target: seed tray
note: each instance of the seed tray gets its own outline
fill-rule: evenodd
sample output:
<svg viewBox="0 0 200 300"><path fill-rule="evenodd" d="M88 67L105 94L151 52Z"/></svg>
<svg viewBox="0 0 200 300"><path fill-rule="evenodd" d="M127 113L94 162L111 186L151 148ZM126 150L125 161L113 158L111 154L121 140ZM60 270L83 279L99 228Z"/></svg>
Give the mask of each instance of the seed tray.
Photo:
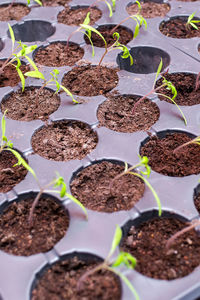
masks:
<svg viewBox="0 0 200 300"><path fill-rule="evenodd" d="M1 268L0 273L0 293L3 300L29 300L32 286L44 267L58 260L59 258L74 252L90 253L103 258L108 254L116 223L123 227L129 220L141 219L146 220L154 216L157 211L156 203L150 191L146 187L144 195L130 211L122 211L109 214L88 210L88 223L84 218L80 209L66 198L61 203L68 209L70 216L70 224L65 236L48 252L25 257L18 257L0 251ZM31 135L44 124L38 120L29 122L15 121L7 118L7 136L11 138L16 148L20 150L28 160L29 164L35 171L42 185L50 181L58 169L64 178L70 191L70 182L76 171L102 159L110 160L125 161L132 165L138 161L138 155L142 144L148 136L146 132L124 133L115 132L103 127L98 127L98 120L96 115L99 104L106 100L106 96L84 97L77 97L88 101L80 105L73 105L66 95L62 94L60 108L49 117L51 121L66 119L78 120L88 124L98 133L98 143L96 148L82 160L73 160L65 162L59 162L47 160L34 153L31 146ZM129 42L127 46L135 53L135 47L141 47L145 54L149 53L148 47L155 48L153 53L148 57L147 70L146 74L129 72L125 70L118 71L119 82L115 89L121 94L129 94L144 95L151 89L155 76L155 70L148 69L153 63L151 58L158 55L157 49L163 50L163 59L167 58L165 67L169 67L170 72L181 72L198 73L200 57L197 48L200 40L196 38L185 40L172 39L162 35L158 30L160 22L172 16L181 15L188 15L195 11L200 15L197 10L198 2L188 3L177 1L170 1L171 9L165 18L148 19L148 28L146 32L142 29L136 40ZM190 220L200 217L193 203L194 192L198 183L199 175L193 175L180 178L161 175L152 170L149 181L155 188L161 200L163 210ZM192 300L200 295L200 266L189 275L183 278L170 281L148 278L133 270L126 271L122 270L128 277L139 294L141 300L172 299ZM174 105L159 100L155 95L150 97L158 106L160 110L160 118L149 131L153 134L159 133L164 134L170 130L184 131L199 136L200 113L198 111L199 105L181 107L188 121L188 127L185 126ZM44 46L54 41L65 41L75 27L65 25L57 23L57 15L64 7L37 7L33 5L29 14L20 21L10 21L9 23L18 27L26 21L33 27L33 20L49 22L55 30L54 34L46 38L44 31L40 41L36 40L30 43ZM32 180L32 175L28 173L24 180L18 184L9 192L5 194L0 194L1 211L9 203L22 194L38 190L36 183ZM96 22L95 27L105 24L116 24L127 15L126 8L130 0L118 0L115 15L109 19L107 8L100 3L98 7L103 11L101 19ZM95 57L91 58L91 47L86 45L82 35L78 34L72 37L71 41L78 43L84 50L84 56L82 62L90 62L95 65L103 53L103 49L95 47ZM0 52L0 59L6 58L12 43L7 35L7 22L1 22L0 35L4 47ZM119 53L115 52L106 57L104 62L107 66L126 68L127 62L120 60ZM0 96L1 100L13 90L16 90L21 87L6 87L0 89ZM122 300L132 299L132 294L122 282L123 290ZM28 86L40 86L40 80L28 79L26 82ZM74 67L61 67L59 77L60 82L64 74ZM129 20L123 25L132 30L135 24ZM43 67L42 72L48 77L49 71L54 68ZM94 1L88 0L83 0L80 6L89 5ZM80 0L75 0L68 3L72 6L80 5ZM34 37L35 33L31 31L30 36ZM16 1L22 3L27 1ZM5 1L1 4L10 2Z"/></svg>

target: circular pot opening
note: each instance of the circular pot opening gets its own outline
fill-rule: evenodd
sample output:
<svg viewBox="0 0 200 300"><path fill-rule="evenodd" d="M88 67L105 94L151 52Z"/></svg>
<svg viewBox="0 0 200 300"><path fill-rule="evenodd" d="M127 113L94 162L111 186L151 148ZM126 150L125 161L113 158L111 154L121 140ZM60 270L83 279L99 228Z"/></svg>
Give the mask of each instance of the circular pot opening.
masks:
<svg viewBox="0 0 200 300"><path fill-rule="evenodd" d="M143 46L137 46L139 47L135 47L131 48L130 53L132 55L133 59L133 65L130 65L130 58L125 59L121 57L122 53L119 53L117 57L117 63L119 66L121 70L125 70L132 73L143 74L145 74L156 73L161 60L162 58L163 66L161 71L163 71L170 63L170 57L168 53L161 49L153 47Z"/></svg>
<svg viewBox="0 0 200 300"><path fill-rule="evenodd" d="M77 284L82 276L88 271L94 268L102 262L102 258L92 254L79 252L75 252L67 255L63 256L57 261L50 265L48 264L37 274L31 288L30 299L51 299L59 297L59 299L78 299L86 299L90 300L97 299L107 300L112 299L119 300L121 299L122 291L121 283L119 277L109 270L96 272L87 278L81 285L80 289L77 289Z"/></svg>
<svg viewBox="0 0 200 300"><path fill-rule="evenodd" d="M103 36L107 43L108 48L109 46L113 45L116 40L114 39L113 34L114 32L118 32L120 36L119 41L120 43L125 45L133 39L133 32L128 28L124 26L118 26L112 33L112 30L116 27L116 23L115 25L111 24L107 24L105 25L101 25L96 28ZM102 40L100 36L93 32L91 34L91 39L94 46L98 47L105 48L105 44L103 40ZM87 44L90 44L90 42L86 35L85 34L84 38Z"/></svg>
<svg viewBox="0 0 200 300"><path fill-rule="evenodd" d="M90 126L84 122L73 120L61 120L59 121L54 121L49 125L43 126L36 130L31 139L32 149L33 147L34 152L43 157L50 160L61 161L66 161L70 160L77 159L81 160L94 149L97 145L98 141L98 137L96 132L92 130Z"/></svg>
<svg viewBox="0 0 200 300"><path fill-rule="evenodd" d="M141 130L145 131L151 128L153 124L155 124L159 118L160 114L160 111L158 107L155 103L148 99L146 99L137 107L135 112L133 114L133 110L134 104L143 96L133 95L124 95L112 96L110 95L108 99L99 105L97 112L97 117L99 121L99 126L103 126L109 129L119 132L135 132Z"/></svg>
<svg viewBox="0 0 200 300"><path fill-rule="evenodd" d="M149 164L153 170L161 174L174 177L181 177L200 173L200 149L199 145L195 144L191 144L180 147L180 146L193 140L196 136L191 133L183 131L171 129L158 132L155 136L149 137L144 140L141 144L140 151L140 156L147 156L149 160Z"/></svg>
<svg viewBox="0 0 200 300"><path fill-rule="evenodd" d="M168 21L162 21L160 24L159 29L163 35L165 35L168 37L182 39L184 39L196 37L200 37L200 23L195 23L199 30L198 30L194 28L190 25L187 25L187 21L189 16L173 16L175 17L171 17ZM199 18L195 17L194 16L193 20L200 20Z"/></svg>
<svg viewBox="0 0 200 300"><path fill-rule="evenodd" d="M98 20L101 18L102 14L101 10L96 7L82 6L81 6L77 5L79 6L67 7L59 13L57 18L59 23L62 23L71 26L73 25L78 26L83 23L86 17L88 12L90 12L90 25L92 25Z"/></svg>
<svg viewBox="0 0 200 300"><path fill-rule="evenodd" d="M150 1L145 0L145 1L140 2L142 8L141 10L141 14L144 18L148 18L163 17L169 12L171 7L170 6L168 3L164 3L164 1L162 0ZM138 6L136 2L131 2L127 5L126 9L130 16L138 13Z"/></svg>
<svg viewBox="0 0 200 300"><path fill-rule="evenodd" d="M199 266L200 258L200 237L198 232L194 229L191 230L181 235L171 243L169 247L167 245L167 241L175 234L188 226L188 220L179 215L165 211L162 213L162 217L158 217L158 211L150 211L133 220L128 221L123 227L123 236L120 247L121 251L125 251L130 253L137 259L136 270L144 275L155 279L168 280L172 280L186 276L192 272L195 268Z"/></svg>
<svg viewBox="0 0 200 300"><path fill-rule="evenodd" d="M60 104L60 98L53 90L46 88L40 89L40 87L32 87L34 86L25 88L23 93L21 89L14 92L14 91L8 94L2 99L1 104L1 110L3 114L7 110L6 116L11 119L15 120L24 121L30 121L38 119L43 120L47 120L49 116L59 108Z"/></svg>
<svg viewBox="0 0 200 300"><path fill-rule="evenodd" d="M1 213L1 224L0 249L11 254L21 256L29 256L37 253L46 252L53 248L53 247L65 234L69 225L69 213L62 206L60 201L56 198L50 195L44 193L39 200L38 204L35 208L33 218L32 226L30 226L28 220L33 201L34 201L38 193L34 192L18 195L18 198L9 203L3 204L0 209Z"/></svg>
<svg viewBox="0 0 200 300"><path fill-rule="evenodd" d="M103 159L105 160L98 161L85 168L81 168L75 172L70 182L70 186L71 192L74 197L78 196L79 201L87 208L95 211L104 212L110 213L122 210L130 210L140 199L143 195L145 187L144 182L139 178L133 175L129 174L125 175L113 182L112 182L115 177L120 174L124 171L125 165L123 162L114 160L107 160Z"/></svg>
<svg viewBox="0 0 200 300"><path fill-rule="evenodd" d="M44 41L55 33L56 29L50 22L44 21L34 20L30 20L32 21L25 21L22 23L13 25L12 28L14 32L15 38L18 42L20 40L23 42L27 42ZM10 38L10 34L8 30L7 33L9 38Z"/></svg>
<svg viewBox="0 0 200 300"><path fill-rule="evenodd" d="M67 43L62 41L57 41L59 42L53 42L46 46L41 46L36 49L33 54L34 61L39 64L42 65L52 67L72 66L83 57L84 53L84 51L79 45L75 43L69 42L69 44L67 47Z"/></svg>

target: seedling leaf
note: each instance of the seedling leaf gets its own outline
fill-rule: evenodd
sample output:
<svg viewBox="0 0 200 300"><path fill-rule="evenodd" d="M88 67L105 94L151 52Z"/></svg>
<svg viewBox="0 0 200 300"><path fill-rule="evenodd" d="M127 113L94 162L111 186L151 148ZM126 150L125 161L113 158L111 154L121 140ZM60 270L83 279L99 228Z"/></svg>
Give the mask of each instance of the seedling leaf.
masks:
<svg viewBox="0 0 200 300"><path fill-rule="evenodd" d="M137 262L136 258L131 255L130 253L125 252L121 251L123 252L120 252L117 258L113 264L112 263L112 267L116 267L122 265L120 264L125 264L128 268L133 269L135 268Z"/></svg>
<svg viewBox="0 0 200 300"><path fill-rule="evenodd" d="M104 42L106 49L107 47L107 43L105 39L101 33L97 30L91 26L90 25L80 24L80 27L86 30L89 30L95 33L101 37L101 38Z"/></svg>
<svg viewBox="0 0 200 300"><path fill-rule="evenodd" d="M14 31L13 30L9 23L8 22L9 31L12 42L12 47L14 50L15 40Z"/></svg>
<svg viewBox="0 0 200 300"><path fill-rule="evenodd" d="M71 97L73 102L76 103L80 103L76 100L75 100L71 92L66 88L62 85L60 85L60 89L61 88Z"/></svg>
<svg viewBox="0 0 200 300"><path fill-rule="evenodd" d="M22 93L24 91L25 87L25 79L23 74L21 70L19 70L21 69L16 67L16 69L20 78L22 86Z"/></svg>
<svg viewBox="0 0 200 300"><path fill-rule="evenodd" d="M22 56L28 55L29 54L37 48L37 45L33 45L28 47L25 45L20 45L24 48L23 49L19 51L16 55L17 58L18 56L18 58Z"/></svg>
<svg viewBox="0 0 200 300"><path fill-rule="evenodd" d="M66 193L66 196L79 206L83 211L85 214L87 220L88 220L88 216L87 211L83 204L77 199L70 194Z"/></svg>
<svg viewBox="0 0 200 300"><path fill-rule="evenodd" d="M37 70L38 72L38 69L36 65L30 57L26 56L25 57L32 66L36 72Z"/></svg>
<svg viewBox="0 0 200 300"><path fill-rule="evenodd" d="M86 17L83 23L84 25L88 25L90 22L90 12L88 12Z"/></svg>
<svg viewBox="0 0 200 300"><path fill-rule="evenodd" d="M120 225L116 225L116 228L114 236L112 243L112 245L110 251L108 255L108 257L112 256L112 255L114 252L116 248L119 244L122 237L122 231L120 227L118 226Z"/></svg>
<svg viewBox="0 0 200 300"><path fill-rule="evenodd" d="M39 78L40 79L44 79L45 81L45 79L44 75L40 72L35 70L36 71L30 71L25 73L24 75L28 77Z"/></svg>
<svg viewBox="0 0 200 300"><path fill-rule="evenodd" d="M112 7L111 6L109 2L105 0L106 5L108 6L109 12L110 12L109 17L112 17L113 15Z"/></svg>

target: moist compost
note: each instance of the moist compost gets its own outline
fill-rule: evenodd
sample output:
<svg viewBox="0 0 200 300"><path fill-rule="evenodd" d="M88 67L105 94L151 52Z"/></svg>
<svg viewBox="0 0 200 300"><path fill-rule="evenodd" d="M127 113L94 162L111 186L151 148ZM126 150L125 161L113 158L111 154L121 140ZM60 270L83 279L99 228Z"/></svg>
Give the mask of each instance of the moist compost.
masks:
<svg viewBox="0 0 200 300"><path fill-rule="evenodd" d="M33 216L33 223L30 227L28 220L31 207L34 200L38 193L34 193L23 200L13 202L2 212L0 220L0 249L8 253L20 256L29 256L37 253L49 251L65 234L69 225L69 217L68 212L64 210L62 206L49 196L47 197L41 197L35 209Z"/></svg>
<svg viewBox="0 0 200 300"><path fill-rule="evenodd" d="M129 252L137 258L136 270L146 276L157 279L168 280L172 280L177 278L181 278L191 273L200 263L200 235L193 229L177 238L168 250L166 247L166 243L169 238L177 232L189 225L175 218L157 218L152 220L147 221L136 227L132 226L127 235L123 240L121 246L121 250Z"/></svg>
<svg viewBox="0 0 200 300"><path fill-rule="evenodd" d="M90 13L90 23L88 24L92 25L99 19L101 18L102 14L101 10L95 7L90 7L90 9L88 5L88 7L70 7L72 8L67 7L59 13L57 18L59 23L62 23L71 26L73 25L78 26L83 23L89 11Z"/></svg>
<svg viewBox="0 0 200 300"><path fill-rule="evenodd" d="M195 37L200 37L200 30L197 30L190 25L188 26L186 26L187 21L187 17L174 17L167 21L163 21L160 25L159 30L160 28L161 33L169 37L176 38L181 38L183 39ZM200 24L198 23L194 24L200 29Z"/></svg>
<svg viewBox="0 0 200 300"><path fill-rule="evenodd" d="M97 133L92 130L88 124L79 121L69 120L64 120L62 121L56 121L47 126L44 126L38 129L33 135L31 141L34 152L45 158L50 160L61 161L66 161L74 159L82 159L88 154L96 147L98 140Z"/></svg>
<svg viewBox="0 0 200 300"><path fill-rule="evenodd" d="M85 168L78 173L72 181L70 185L71 192L73 196L78 197L79 201L81 201L83 205L89 209L96 211L107 212L109 213L122 210L128 210L132 208L139 200L143 195L145 186L143 182L138 177L128 174L124 175L112 182L115 177L124 171L124 165L122 165L106 161L103 161Z"/></svg>
<svg viewBox="0 0 200 300"><path fill-rule="evenodd" d="M72 0L42 0L43 7L44 6L65 6L67 7L69 2Z"/></svg>
<svg viewBox="0 0 200 300"><path fill-rule="evenodd" d="M159 109L156 104L149 100L150 99L145 99L136 109L134 113L132 112L134 105L141 97L139 96L128 95L122 96L118 96L109 98L100 105L97 112L97 116L99 121L99 126L103 126L115 131L120 132L134 132L140 130L147 130L159 119L160 113Z"/></svg>
<svg viewBox="0 0 200 300"><path fill-rule="evenodd" d="M96 299L107 300L121 300L121 286L119 278L111 272L105 270L96 272L87 278L83 283L79 291L77 285L78 281L81 277L84 274L98 265L97 259L92 257L86 261L75 256L69 259L54 264L51 268L47 270L39 280L36 285L32 293L31 300L51 299L55 299L86 300L92 300Z"/></svg>
<svg viewBox="0 0 200 300"><path fill-rule="evenodd" d="M8 95L2 100L1 105L1 110L3 114L7 110L6 116L11 119L15 120L24 121L30 121L38 119L45 120L49 118L47 117L59 108L60 102L60 98L52 91L46 88L40 90L39 88L31 87L27 87L22 93L21 89Z"/></svg>
<svg viewBox="0 0 200 300"><path fill-rule="evenodd" d="M140 155L149 157L149 164L153 170L164 175L181 177L193 174L197 174L200 173L200 149L199 145L195 144L190 144L183 147L179 150L174 153L174 150L179 146L183 144L192 140L193 138L189 137L186 133L176 132L178 133L167 133L166 137L162 138L162 139L156 136L151 137L140 149Z"/></svg>
<svg viewBox="0 0 200 300"><path fill-rule="evenodd" d="M158 3L150 1L148 2L140 2L141 4L142 9L141 10L141 14L144 18L148 18L163 17L168 13L170 9L170 5L165 3ZM130 14L128 15L133 15L138 13L138 5L135 3L132 4L127 6L127 12Z"/></svg>
<svg viewBox="0 0 200 300"><path fill-rule="evenodd" d="M16 157L9 151L5 151L5 150L0 153L0 193L5 193L9 191L17 184L23 180L28 172L22 165L13 166L17 163L17 161Z"/></svg>
<svg viewBox="0 0 200 300"><path fill-rule="evenodd" d="M30 10L27 6L28 5L22 4L18 4L16 3L12 5L8 4L2 5L0 7L0 21L4 21L17 20L17 21L21 19L25 16L29 14Z"/></svg>
<svg viewBox="0 0 200 300"><path fill-rule="evenodd" d="M112 45L113 45L116 40L113 36L114 31L115 32L118 32L120 36L119 41L121 44L125 45L133 39L133 34L131 30L123 26L118 26L112 33L112 29L114 29L116 25L102 25L97 28L97 29L103 36L107 43L107 45L108 47ZM101 37L95 33L93 31L91 34L91 39L93 43L94 46L98 47L105 48L105 44ZM85 37L84 37L87 44L90 44L90 42L86 35Z"/></svg>
<svg viewBox="0 0 200 300"><path fill-rule="evenodd" d="M20 81L20 78L17 72L15 67L12 65L8 65L3 69L2 74L0 71L0 87L12 86L12 87L17 85ZM28 68L30 67L26 65L22 65L20 68L22 72L23 73L27 72L31 69ZM0 60L0 69L5 61L6 60Z"/></svg>
<svg viewBox="0 0 200 300"><path fill-rule="evenodd" d="M74 94L81 96L95 96L104 94L110 91L117 86L118 80L117 69L111 69L106 67L102 67L94 66L86 65L88 66L82 66L74 68L63 76L62 84Z"/></svg>
<svg viewBox="0 0 200 300"><path fill-rule="evenodd" d="M200 103L200 85L196 90L196 80L197 76L196 74L182 73L174 73L170 74L168 73L163 76L174 85L177 91L177 95L175 99L174 99L177 104L180 105L185 105L190 106L195 105ZM170 90L168 90L164 87L159 90L159 93L164 94L169 97L173 98L173 95ZM164 97L160 96L157 97L161 98L159 99L171 103L173 102ZM161 85L163 80L162 78L157 81L156 86L157 87Z"/></svg>
<svg viewBox="0 0 200 300"><path fill-rule="evenodd" d="M82 58L84 54L84 50L78 45L74 43L69 43L68 48L66 42L54 42L49 45L45 47L39 47L39 49L35 51L34 57L34 61L39 64L42 65L52 67L73 66L78 60L82 59Z"/></svg>

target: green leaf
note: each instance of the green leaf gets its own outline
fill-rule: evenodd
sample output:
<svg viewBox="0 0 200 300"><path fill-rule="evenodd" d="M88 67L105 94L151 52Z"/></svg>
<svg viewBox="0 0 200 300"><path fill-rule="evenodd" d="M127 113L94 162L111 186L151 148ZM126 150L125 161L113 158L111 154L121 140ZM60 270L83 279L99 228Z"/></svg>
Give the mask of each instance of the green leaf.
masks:
<svg viewBox="0 0 200 300"><path fill-rule="evenodd" d="M135 28L134 34L134 38L136 38L138 36L140 27L140 25L137 21Z"/></svg>
<svg viewBox="0 0 200 300"><path fill-rule="evenodd" d="M86 17L83 23L84 25L88 25L90 22L90 12L88 12Z"/></svg>
<svg viewBox="0 0 200 300"><path fill-rule="evenodd" d="M34 68L35 71L38 71L38 69L36 65L32 59L30 57L26 56L25 57L33 68Z"/></svg>
<svg viewBox="0 0 200 300"><path fill-rule="evenodd" d="M71 92L66 88L62 85L60 85L60 89L61 88L71 97L73 102L76 103L80 103L76 100L75 100Z"/></svg>
<svg viewBox="0 0 200 300"><path fill-rule="evenodd" d="M105 47L106 49L107 47L107 43L105 39L101 33L97 30L91 26L90 25L80 24L80 27L86 30L90 30L95 33L104 41Z"/></svg>
<svg viewBox="0 0 200 300"><path fill-rule="evenodd" d="M66 196L79 206L83 211L85 214L87 220L88 220L88 216L87 211L83 204L77 199L70 194L66 193Z"/></svg>
<svg viewBox="0 0 200 300"><path fill-rule="evenodd" d="M6 131L6 125L5 116L7 112L7 109L6 109L2 117L1 123L2 137L2 141L6 141L7 143L7 139L5 135Z"/></svg>
<svg viewBox="0 0 200 300"><path fill-rule="evenodd" d="M25 49L23 46L23 49L19 51L16 55L16 57L19 57L27 55L33 52L37 47L37 45L33 45L28 47L26 45Z"/></svg>
<svg viewBox="0 0 200 300"><path fill-rule="evenodd" d="M154 82L153 87L155 87L156 82L159 75L162 70L163 64L162 57L160 60L159 66L158 66L155 78Z"/></svg>
<svg viewBox="0 0 200 300"><path fill-rule="evenodd" d="M8 22L9 31L12 42L12 48L14 48L15 43L15 39L14 32L12 28Z"/></svg>
<svg viewBox="0 0 200 300"><path fill-rule="evenodd" d="M24 91L25 87L25 80L24 76L22 72L19 68L16 68L17 71L21 81L22 87L22 93Z"/></svg>
<svg viewBox="0 0 200 300"><path fill-rule="evenodd" d="M105 2L108 8L110 13L109 16L110 17L114 16L113 15L112 7L111 6L109 2L105 0Z"/></svg>
<svg viewBox="0 0 200 300"><path fill-rule="evenodd" d="M116 0L112 0L112 4L113 10L114 12L116 8Z"/></svg>
<svg viewBox="0 0 200 300"><path fill-rule="evenodd" d="M113 35L113 37L118 43L120 36L118 32L114 32Z"/></svg>
<svg viewBox="0 0 200 300"><path fill-rule="evenodd" d="M28 71L30 72L26 72L24 75L28 77L37 78L45 80L45 78L43 74L41 72L37 71Z"/></svg>
<svg viewBox="0 0 200 300"><path fill-rule="evenodd" d="M85 31L84 33L88 38L92 47L92 57L94 57L95 53L94 47L91 37L92 36L87 33Z"/></svg>
<svg viewBox="0 0 200 300"><path fill-rule="evenodd" d="M39 0L33 0L40 5L41 6L42 6L42 2Z"/></svg>
<svg viewBox="0 0 200 300"><path fill-rule="evenodd" d="M122 264L126 265L129 268L134 269L136 265L137 261L135 257L133 257L130 253L124 252L120 252L114 263L113 262L112 267L116 267L121 265Z"/></svg>
<svg viewBox="0 0 200 300"><path fill-rule="evenodd" d="M108 258L113 255L113 254L116 249L116 248L119 244L122 237L122 231L120 227L118 226L120 225L116 225L116 228L114 236L111 247L110 251L108 255Z"/></svg>

